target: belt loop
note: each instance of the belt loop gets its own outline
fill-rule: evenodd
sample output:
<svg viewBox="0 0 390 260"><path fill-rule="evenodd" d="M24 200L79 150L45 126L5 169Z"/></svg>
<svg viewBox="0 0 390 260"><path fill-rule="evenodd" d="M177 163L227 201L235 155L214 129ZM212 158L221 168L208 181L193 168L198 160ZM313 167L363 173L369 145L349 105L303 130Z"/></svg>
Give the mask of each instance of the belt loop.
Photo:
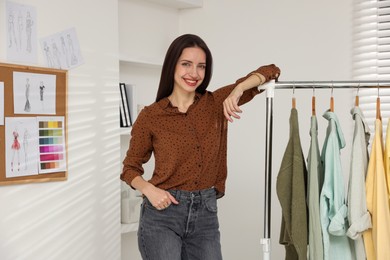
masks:
<svg viewBox="0 0 390 260"><path fill-rule="evenodd" d="M181 195L181 191L180 190L176 190L176 197L175 195L176 200L179 200Z"/></svg>

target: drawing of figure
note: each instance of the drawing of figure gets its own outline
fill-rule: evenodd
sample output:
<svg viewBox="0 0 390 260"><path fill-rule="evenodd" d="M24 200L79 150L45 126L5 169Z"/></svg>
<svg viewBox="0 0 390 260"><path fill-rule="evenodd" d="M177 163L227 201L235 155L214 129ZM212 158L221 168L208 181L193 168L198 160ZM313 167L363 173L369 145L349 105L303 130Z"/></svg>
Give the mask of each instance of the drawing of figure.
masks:
<svg viewBox="0 0 390 260"><path fill-rule="evenodd" d="M31 53L32 49L31 40L32 31L33 21L31 17L30 12L27 12L26 23L26 27L27 41L27 45L26 50Z"/></svg>
<svg viewBox="0 0 390 260"><path fill-rule="evenodd" d="M15 32L14 16L12 12L13 11L11 11L8 18L8 26L9 44L9 48L11 48L14 41L16 48L17 46L17 42Z"/></svg>
<svg viewBox="0 0 390 260"><path fill-rule="evenodd" d="M30 102L29 101L30 87L29 78L26 78L25 93L26 101L24 109L25 112L30 112L31 110Z"/></svg>
<svg viewBox="0 0 390 260"><path fill-rule="evenodd" d="M48 67L54 68L53 67L53 61L51 53L50 48L45 40L44 44L44 48L45 54L47 61L47 63Z"/></svg>
<svg viewBox="0 0 390 260"><path fill-rule="evenodd" d="M22 38L23 26L24 28L23 23L23 16L20 11L18 17L18 33L19 47L20 51L22 48Z"/></svg>
<svg viewBox="0 0 390 260"><path fill-rule="evenodd" d="M20 148L20 144L18 140L19 135L17 126L16 126L13 132L13 142L11 146L12 152L11 170L12 172L14 169L15 156L16 154L16 158L18 167L18 171L19 171L20 163L19 156Z"/></svg>
<svg viewBox="0 0 390 260"><path fill-rule="evenodd" d="M43 81L41 81L39 87L40 96L41 106L42 104L42 108L43 112L45 110L44 107L44 91L45 87Z"/></svg>
<svg viewBox="0 0 390 260"><path fill-rule="evenodd" d="M67 68L69 68L69 60L68 53L64 37L62 36L60 37L61 41L61 46L63 54L64 58L65 56L66 64Z"/></svg>
<svg viewBox="0 0 390 260"><path fill-rule="evenodd" d="M26 127L24 132L23 139L23 146L24 152L25 158L24 156L25 162L25 170L27 170L28 162L28 140L30 136L28 131Z"/></svg>
<svg viewBox="0 0 390 260"><path fill-rule="evenodd" d="M71 58L71 65L73 65L77 64L77 59L74 48L72 38L71 39L70 34L67 34L68 47L69 47Z"/></svg>
<svg viewBox="0 0 390 260"><path fill-rule="evenodd" d="M40 100L43 101L44 100L43 96L45 87L43 83L43 81L41 81L40 84L39 88L40 92Z"/></svg>
<svg viewBox="0 0 390 260"><path fill-rule="evenodd" d="M57 47L56 42L53 41L52 46L53 59L55 64L55 68L60 68L61 70L61 64L60 55L61 55Z"/></svg>

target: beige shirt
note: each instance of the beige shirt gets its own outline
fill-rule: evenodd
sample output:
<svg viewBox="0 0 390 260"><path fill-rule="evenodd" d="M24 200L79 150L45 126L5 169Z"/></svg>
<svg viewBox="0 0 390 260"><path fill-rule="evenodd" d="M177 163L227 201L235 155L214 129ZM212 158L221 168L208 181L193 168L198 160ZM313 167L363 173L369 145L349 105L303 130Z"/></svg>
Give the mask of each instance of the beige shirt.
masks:
<svg viewBox="0 0 390 260"><path fill-rule="evenodd" d="M383 157L382 121L380 119L376 119L375 124L375 133L370 156L366 181L366 189L367 207L371 215L372 223L372 227L364 232L363 235L367 258L367 260L385 260L390 259L389 240L390 242L390 216L384 166Z"/></svg>

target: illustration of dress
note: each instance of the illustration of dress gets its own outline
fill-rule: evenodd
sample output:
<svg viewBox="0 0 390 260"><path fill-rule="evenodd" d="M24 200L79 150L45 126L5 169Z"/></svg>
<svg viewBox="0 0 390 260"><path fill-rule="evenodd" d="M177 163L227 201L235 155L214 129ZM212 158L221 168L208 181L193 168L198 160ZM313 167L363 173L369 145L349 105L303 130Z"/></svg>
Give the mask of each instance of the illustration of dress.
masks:
<svg viewBox="0 0 390 260"><path fill-rule="evenodd" d="M14 131L13 132L14 140L12 144L11 149L15 150L19 150L20 148L20 144L18 140L19 135L18 132Z"/></svg>
<svg viewBox="0 0 390 260"><path fill-rule="evenodd" d="M14 164L15 154L17 155L18 169L19 172L20 163L19 158L19 151L21 147L19 142L18 139L19 135L17 131L13 131L13 134L14 140L11 146L11 148L13 151L13 155L11 163L11 171L13 171Z"/></svg>
<svg viewBox="0 0 390 260"><path fill-rule="evenodd" d="M29 96L30 88L29 80L27 77L26 82L26 88L25 93L26 101L24 109L25 112L30 112L31 110L31 108L29 100Z"/></svg>

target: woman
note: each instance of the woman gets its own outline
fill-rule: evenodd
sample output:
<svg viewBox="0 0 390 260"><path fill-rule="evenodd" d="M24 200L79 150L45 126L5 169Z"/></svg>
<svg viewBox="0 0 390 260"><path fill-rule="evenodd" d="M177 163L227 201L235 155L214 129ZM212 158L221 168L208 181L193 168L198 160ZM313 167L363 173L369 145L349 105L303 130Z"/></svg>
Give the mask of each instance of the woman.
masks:
<svg viewBox="0 0 390 260"><path fill-rule="evenodd" d="M240 79L235 83L212 92L206 91L212 75L212 56L205 42L197 35L185 34L174 40L168 50L164 62L156 102L142 110L133 126L130 145L125 159L121 179L144 195L138 233L138 244L143 259L162 260L198 259L203 260L222 260L216 198L224 196L227 171L226 161L227 151L227 121L233 122L232 117L239 119L240 110L239 106L249 101L260 92L256 87L278 77L281 71L275 65L263 66ZM152 152L155 158L155 167L152 178L147 181L142 178L143 171L142 165L150 159Z"/></svg>

